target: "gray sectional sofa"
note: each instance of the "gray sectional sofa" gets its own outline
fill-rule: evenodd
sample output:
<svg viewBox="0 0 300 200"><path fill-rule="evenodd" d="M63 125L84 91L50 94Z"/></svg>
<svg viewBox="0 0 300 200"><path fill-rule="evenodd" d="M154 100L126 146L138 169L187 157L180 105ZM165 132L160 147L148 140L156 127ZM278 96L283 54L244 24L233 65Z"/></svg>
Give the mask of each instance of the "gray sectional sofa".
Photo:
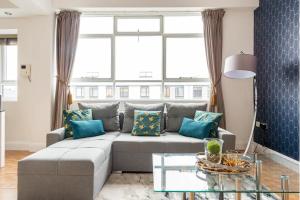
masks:
<svg viewBox="0 0 300 200"><path fill-rule="evenodd" d="M60 128L47 134L47 148L37 152L19 161L18 170L18 200L64 200L68 199L77 200L94 200L112 171L137 172L152 172L152 153L194 153L204 151L204 145L203 140L182 136L175 132L163 131L160 137L151 137L133 136L129 133L124 133L120 131L111 131L99 136L74 140L71 138L64 139L64 128ZM224 140L224 151L235 149L235 135L225 130L219 128L218 137ZM121 131L123 124L124 118L124 114L120 113L119 118ZM167 128L167 120L164 119L164 128ZM165 114L164 118L167 118Z"/></svg>

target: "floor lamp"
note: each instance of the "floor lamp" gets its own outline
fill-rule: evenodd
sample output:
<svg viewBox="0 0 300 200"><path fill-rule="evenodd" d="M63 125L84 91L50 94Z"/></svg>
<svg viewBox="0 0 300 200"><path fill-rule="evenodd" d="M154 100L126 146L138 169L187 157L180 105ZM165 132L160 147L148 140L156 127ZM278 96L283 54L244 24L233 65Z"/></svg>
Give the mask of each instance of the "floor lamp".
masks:
<svg viewBox="0 0 300 200"><path fill-rule="evenodd" d="M250 135L247 146L245 150L244 155L245 157L249 150L254 133L255 123L256 123L257 103L257 97L256 76L256 63L257 63L255 55L245 54L242 52L239 54L230 56L226 58L225 63L224 72L224 76L233 79L244 79L253 78L254 102L254 114L252 126Z"/></svg>

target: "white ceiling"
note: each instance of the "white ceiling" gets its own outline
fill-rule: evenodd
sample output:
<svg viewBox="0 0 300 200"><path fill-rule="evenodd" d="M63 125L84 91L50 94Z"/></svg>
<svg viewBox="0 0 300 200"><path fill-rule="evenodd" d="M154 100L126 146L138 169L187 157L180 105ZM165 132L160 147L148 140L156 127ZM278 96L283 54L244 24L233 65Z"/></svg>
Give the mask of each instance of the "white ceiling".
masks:
<svg viewBox="0 0 300 200"><path fill-rule="evenodd" d="M53 11L52 4L52 0L0 0L0 17L20 17L36 15L46 15L52 12ZM4 13L11 13L11 15L8 15Z"/></svg>
<svg viewBox="0 0 300 200"><path fill-rule="evenodd" d="M169 11L178 10L200 10L206 8L257 8L259 5L259 0L0 0L0 18L7 17L19 17L39 15L47 15L61 9L76 9L82 11L106 11L119 10L123 11L138 10L171 10ZM6 14L11 12L11 15Z"/></svg>

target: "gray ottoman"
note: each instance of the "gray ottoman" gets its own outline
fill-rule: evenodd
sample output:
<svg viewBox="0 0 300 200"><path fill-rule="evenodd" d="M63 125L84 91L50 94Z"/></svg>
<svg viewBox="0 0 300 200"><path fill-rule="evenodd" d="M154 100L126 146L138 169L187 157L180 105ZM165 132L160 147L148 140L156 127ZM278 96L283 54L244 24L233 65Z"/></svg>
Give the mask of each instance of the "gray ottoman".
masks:
<svg viewBox="0 0 300 200"><path fill-rule="evenodd" d="M111 141L103 140L64 140L49 147L33 154L19 161L18 170L18 200L64 200L68 199L77 200L91 200L95 198L101 189L107 178L111 172Z"/></svg>

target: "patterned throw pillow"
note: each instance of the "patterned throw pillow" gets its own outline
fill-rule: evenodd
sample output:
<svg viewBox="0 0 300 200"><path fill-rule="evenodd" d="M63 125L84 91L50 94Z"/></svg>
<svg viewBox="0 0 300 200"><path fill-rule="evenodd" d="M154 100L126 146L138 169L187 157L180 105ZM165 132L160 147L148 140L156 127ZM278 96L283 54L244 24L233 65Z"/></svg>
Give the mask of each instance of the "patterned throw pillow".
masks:
<svg viewBox="0 0 300 200"><path fill-rule="evenodd" d="M134 123L132 131L132 135L137 136L160 136L160 130L161 116L161 112L159 111L145 111L135 110L134 113Z"/></svg>
<svg viewBox="0 0 300 200"><path fill-rule="evenodd" d="M223 114L221 113L217 113L201 111L197 110L195 114L194 120L197 121L212 121L214 122L212 127L210 131L210 137L217 138L218 136L218 130L219 124L221 120Z"/></svg>
<svg viewBox="0 0 300 200"><path fill-rule="evenodd" d="M65 138L71 137L73 136L73 132L70 120L77 121L88 120L92 120L92 111L91 109L87 109L85 110L64 110L63 113L63 119L65 131Z"/></svg>

